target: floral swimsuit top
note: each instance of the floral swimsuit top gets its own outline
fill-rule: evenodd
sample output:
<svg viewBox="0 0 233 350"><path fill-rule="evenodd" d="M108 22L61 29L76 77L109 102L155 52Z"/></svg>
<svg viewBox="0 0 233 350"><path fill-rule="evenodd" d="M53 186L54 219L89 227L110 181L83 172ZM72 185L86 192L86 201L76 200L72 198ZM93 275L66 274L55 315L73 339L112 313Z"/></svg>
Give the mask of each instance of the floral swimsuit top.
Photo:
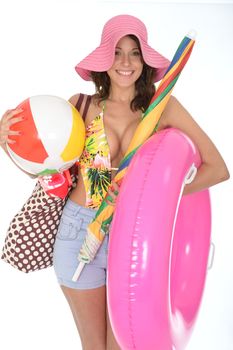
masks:
<svg viewBox="0 0 233 350"><path fill-rule="evenodd" d="M109 186L111 182L111 170L117 170L117 168L112 168L111 165L110 149L108 144L104 126L104 113L105 103L101 112L101 113L95 117L92 121L86 128L86 137L85 142L84 149L79 161L81 172L83 179L86 192L86 207L97 209L100 205L108 190Z"/></svg>

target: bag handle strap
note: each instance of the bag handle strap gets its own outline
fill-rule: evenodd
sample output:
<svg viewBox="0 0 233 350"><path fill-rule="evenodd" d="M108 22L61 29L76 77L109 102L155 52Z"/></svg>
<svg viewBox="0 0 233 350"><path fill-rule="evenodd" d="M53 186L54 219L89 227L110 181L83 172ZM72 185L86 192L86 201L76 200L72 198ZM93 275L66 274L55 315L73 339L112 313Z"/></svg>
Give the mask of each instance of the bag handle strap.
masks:
<svg viewBox="0 0 233 350"><path fill-rule="evenodd" d="M88 95L87 97L83 111L82 117L84 121L85 121L85 120L88 110L89 107L91 102L91 95ZM80 110L82 104L84 99L84 94L80 93L78 100L75 106L76 109L79 110Z"/></svg>
<svg viewBox="0 0 233 350"><path fill-rule="evenodd" d="M91 101L91 95L88 95L86 101L86 102L83 113L83 119L85 120L87 114Z"/></svg>
<svg viewBox="0 0 233 350"><path fill-rule="evenodd" d="M76 109L79 110L80 110L80 108L82 104L84 98L84 94L80 93L79 96L79 97L75 106Z"/></svg>

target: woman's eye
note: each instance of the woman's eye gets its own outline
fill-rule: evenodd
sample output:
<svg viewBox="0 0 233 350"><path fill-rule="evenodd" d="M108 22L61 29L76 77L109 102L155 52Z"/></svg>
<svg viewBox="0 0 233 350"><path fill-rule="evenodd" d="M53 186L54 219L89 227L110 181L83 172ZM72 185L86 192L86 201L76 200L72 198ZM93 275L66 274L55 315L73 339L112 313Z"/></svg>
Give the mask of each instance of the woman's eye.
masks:
<svg viewBox="0 0 233 350"><path fill-rule="evenodd" d="M140 51L133 51L133 55L136 56L140 56L140 54L141 56Z"/></svg>
<svg viewBox="0 0 233 350"><path fill-rule="evenodd" d="M118 56L120 55L120 51L115 51L115 55Z"/></svg>

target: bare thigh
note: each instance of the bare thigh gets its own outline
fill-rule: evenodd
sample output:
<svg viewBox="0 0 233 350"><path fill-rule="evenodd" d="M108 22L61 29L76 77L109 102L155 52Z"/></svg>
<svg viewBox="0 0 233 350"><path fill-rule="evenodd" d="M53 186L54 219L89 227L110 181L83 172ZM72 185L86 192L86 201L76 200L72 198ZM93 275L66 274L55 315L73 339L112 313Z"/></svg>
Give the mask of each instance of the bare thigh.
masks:
<svg viewBox="0 0 233 350"><path fill-rule="evenodd" d="M121 350L121 349L118 344L114 334L112 328L109 316L108 309L106 313L107 323L107 333L106 346L106 350ZM107 307L106 308L107 310Z"/></svg>
<svg viewBox="0 0 233 350"><path fill-rule="evenodd" d="M106 300L106 286L98 287L100 288L81 290L73 289L63 286L61 286L63 292L68 302L72 312L80 337L83 349L84 350L121 350L114 336L109 317Z"/></svg>
<svg viewBox="0 0 233 350"><path fill-rule="evenodd" d="M80 337L83 349L84 350L106 350L106 337L107 333L106 312L106 286L98 287L100 288L82 290L74 289L63 286L61 286L63 292L70 306Z"/></svg>

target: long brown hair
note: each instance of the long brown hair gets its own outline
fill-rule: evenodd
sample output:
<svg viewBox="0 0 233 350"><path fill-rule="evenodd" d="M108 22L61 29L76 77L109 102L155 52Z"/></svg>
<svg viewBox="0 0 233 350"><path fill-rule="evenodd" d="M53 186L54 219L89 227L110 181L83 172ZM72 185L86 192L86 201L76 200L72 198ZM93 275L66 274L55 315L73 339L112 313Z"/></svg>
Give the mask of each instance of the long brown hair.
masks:
<svg viewBox="0 0 233 350"><path fill-rule="evenodd" d="M153 82L156 68L151 67L146 64L143 59L141 50L140 43L137 37L133 35L127 35L135 41L140 51L143 64L143 69L141 75L135 83L135 88L136 94L130 105L132 111L140 110L145 111L148 107L151 99L155 92L155 86ZM110 89L110 79L107 72L91 72L91 77L95 85L96 89L96 93L94 96L98 103L98 104L102 101L107 99L109 97Z"/></svg>

